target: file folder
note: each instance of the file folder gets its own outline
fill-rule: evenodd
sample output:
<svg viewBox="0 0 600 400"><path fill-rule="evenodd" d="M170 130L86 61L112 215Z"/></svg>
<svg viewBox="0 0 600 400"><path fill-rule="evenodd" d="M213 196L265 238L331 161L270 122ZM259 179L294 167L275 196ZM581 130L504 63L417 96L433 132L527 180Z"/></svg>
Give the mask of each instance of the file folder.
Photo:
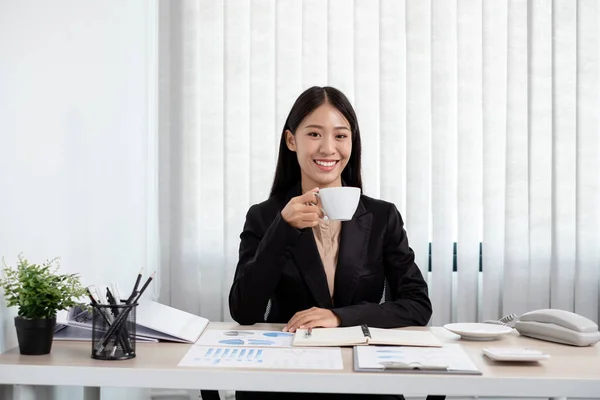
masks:
<svg viewBox="0 0 600 400"><path fill-rule="evenodd" d="M208 319L190 313L150 300L140 300L136 313L136 340L153 342L164 341L187 343L192 343L196 342L209 323ZM57 316L57 324L55 330L55 340L91 340L92 324L91 312L77 307Z"/></svg>
<svg viewBox="0 0 600 400"><path fill-rule="evenodd" d="M409 373L418 374L455 374L482 375L480 371L467 354L458 344L446 344L439 348L384 346L354 346L353 351L353 367L355 372Z"/></svg>

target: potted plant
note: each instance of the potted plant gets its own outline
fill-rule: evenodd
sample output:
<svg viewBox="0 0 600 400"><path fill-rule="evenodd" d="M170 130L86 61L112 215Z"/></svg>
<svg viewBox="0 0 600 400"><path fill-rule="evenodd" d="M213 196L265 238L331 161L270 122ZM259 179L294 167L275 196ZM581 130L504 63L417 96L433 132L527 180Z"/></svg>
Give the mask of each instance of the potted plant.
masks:
<svg viewBox="0 0 600 400"><path fill-rule="evenodd" d="M0 279L0 288L2 288L9 307L18 306L18 314L15 318L15 323L18 341L21 354L32 355L48 354L51 349L56 321L56 315L57 311L71 308L77 305L81 305L77 300L87 295L87 291L81 284L77 274L58 274L59 259L55 258L39 265L29 263L23 256L19 254L16 268L11 268L4 263L4 278Z"/></svg>

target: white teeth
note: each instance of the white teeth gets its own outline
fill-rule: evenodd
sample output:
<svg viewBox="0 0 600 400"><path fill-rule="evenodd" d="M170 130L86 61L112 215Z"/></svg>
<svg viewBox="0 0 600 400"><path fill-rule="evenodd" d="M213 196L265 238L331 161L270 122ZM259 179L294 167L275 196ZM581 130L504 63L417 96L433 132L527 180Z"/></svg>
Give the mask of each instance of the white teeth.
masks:
<svg viewBox="0 0 600 400"><path fill-rule="evenodd" d="M315 160L315 162L319 165L327 167L331 167L331 166L335 165L336 161L328 162L319 161Z"/></svg>

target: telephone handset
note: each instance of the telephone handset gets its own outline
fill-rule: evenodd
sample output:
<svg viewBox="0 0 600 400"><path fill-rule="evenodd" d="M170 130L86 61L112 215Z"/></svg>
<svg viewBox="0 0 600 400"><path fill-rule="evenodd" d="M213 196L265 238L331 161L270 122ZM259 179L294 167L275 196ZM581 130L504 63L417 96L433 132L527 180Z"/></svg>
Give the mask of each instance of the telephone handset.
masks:
<svg viewBox="0 0 600 400"><path fill-rule="evenodd" d="M598 325L592 321L580 315L568 311L555 309L542 309L523 314L515 324L515 329L522 335L544 340L577 346L592 346L600 340L600 333L598 330Z"/></svg>

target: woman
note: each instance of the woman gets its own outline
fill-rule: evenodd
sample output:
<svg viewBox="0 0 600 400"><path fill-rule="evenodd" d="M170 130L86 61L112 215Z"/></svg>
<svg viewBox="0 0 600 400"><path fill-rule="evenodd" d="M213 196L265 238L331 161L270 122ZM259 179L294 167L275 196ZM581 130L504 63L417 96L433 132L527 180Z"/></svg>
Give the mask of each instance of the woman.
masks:
<svg viewBox="0 0 600 400"><path fill-rule="evenodd" d="M393 328L428 324L432 311L426 283L415 263L399 213L393 204L362 195L352 220L344 222L324 220L315 192L323 188L346 185L362 189L360 132L355 112L344 94L332 87L312 87L300 95L291 109L282 132L277 166L269 200L249 208L241 239L239 260L229 298L231 316L239 323L244 325L262 322L285 323L284 331L294 332L299 328L350 326L365 324L371 327ZM237 393L237 399L296 398L291 394ZM299 395L302 399L329 398L336 395ZM364 398L374 399L399 398L373 395ZM353 398L346 394L339 398Z"/></svg>

